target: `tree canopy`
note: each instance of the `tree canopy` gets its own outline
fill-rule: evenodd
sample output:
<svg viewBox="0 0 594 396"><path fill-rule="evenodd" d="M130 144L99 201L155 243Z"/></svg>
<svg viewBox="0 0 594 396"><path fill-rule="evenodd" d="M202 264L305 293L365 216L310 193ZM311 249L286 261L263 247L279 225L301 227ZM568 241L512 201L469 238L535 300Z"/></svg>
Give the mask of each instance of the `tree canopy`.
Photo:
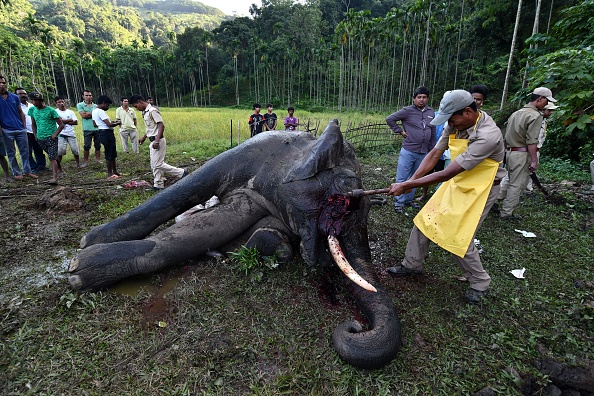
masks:
<svg viewBox="0 0 594 396"><path fill-rule="evenodd" d="M410 102L410 95L416 86L425 85L431 90L431 103L436 106L444 91L480 83L489 86L491 101L502 95L518 7L521 3L516 48L510 63L510 109L525 101L530 89L545 84L564 100L557 116L564 121L564 132L581 142L592 134L593 93L590 89L593 76L593 0L544 0L540 9L532 2L472 0L340 0L309 0L298 2L287 0L263 0L261 6L251 5L249 17L226 17L217 10L194 1L122 0L2 0L3 12L0 16L0 49L3 53L0 68L12 83L78 100L83 87L114 95L137 93L156 97L159 102L169 106L247 105L255 101L314 108L332 108L338 111L386 112Z"/></svg>

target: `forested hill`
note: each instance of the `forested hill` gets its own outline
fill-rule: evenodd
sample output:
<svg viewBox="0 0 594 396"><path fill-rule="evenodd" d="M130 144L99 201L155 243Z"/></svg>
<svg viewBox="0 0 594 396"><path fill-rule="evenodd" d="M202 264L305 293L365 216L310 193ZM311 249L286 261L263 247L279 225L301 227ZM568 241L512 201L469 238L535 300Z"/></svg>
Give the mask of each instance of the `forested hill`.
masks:
<svg viewBox="0 0 594 396"><path fill-rule="evenodd" d="M113 2L117 5L130 7L145 11L159 12L163 14L185 14L189 13L194 14L201 14L222 17L226 14L216 8L204 4L194 0L114 0Z"/></svg>
<svg viewBox="0 0 594 396"><path fill-rule="evenodd" d="M129 45L135 41L159 46L168 44L172 33L180 34L188 27L197 27L209 30L216 28L225 18L225 14L217 9L193 0L36 0L30 0L30 4L34 10L32 16L39 21L40 26L45 22L50 30L54 27L63 33L68 33L74 38L79 38L85 41L90 40L98 40L108 46L123 45ZM55 38L65 37L61 34L54 34Z"/></svg>
<svg viewBox="0 0 594 396"><path fill-rule="evenodd" d="M557 130L549 129L546 146L558 149L554 156L591 159L594 129L594 0L542 0L534 1L508 0L348 0L262 0L262 5L251 7L251 17L226 17L215 9L187 0L0 0L0 74L6 76L11 90L20 86L52 96L57 94L77 101L83 88L115 97L136 93L153 96L161 106L189 106L234 105L249 109L254 102L274 103L278 108L293 105L301 108L388 113L410 102L414 88L424 84L431 91L431 105L436 108L444 91L480 83L488 87L487 111L504 121L511 112L526 101L534 87L545 85L552 89L561 106L555 113Z"/></svg>

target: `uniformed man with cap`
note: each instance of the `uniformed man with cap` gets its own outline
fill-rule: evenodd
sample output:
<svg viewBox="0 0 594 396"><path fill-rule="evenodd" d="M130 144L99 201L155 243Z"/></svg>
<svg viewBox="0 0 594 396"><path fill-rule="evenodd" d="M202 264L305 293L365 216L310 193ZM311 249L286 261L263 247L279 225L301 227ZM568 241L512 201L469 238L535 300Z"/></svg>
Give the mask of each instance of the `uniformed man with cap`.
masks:
<svg viewBox="0 0 594 396"><path fill-rule="evenodd" d="M506 151L506 162L509 178L509 184L506 195L502 202L500 209L500 215L502 219L510 220L519 218L512 213L519 203L521 194L527 187L531 172L535 172L538 167L538 160L537 147L543 119L542 111L549 102L556 102L552 95L551 90L545 87L538 87L532 93L529 103L509 117L505 135Z"/></svg>
<svg viewBox="0 0 594 396"><path fill-rule="evenodd" d="M431 123L436 125L448 123L435 147L429 152L411 179L405 182L392 184L389 194L398 196L414 188L443 183L414 219L414 225L406 248L405 257L400 265L388 268L387 272L394 275L412 275L421 273L424 260L427 255L430 240L454 254L454 259L471 285L465 295L466 300L471 303L478 303L487 295L490 283L490 277L483 267L474 240L475 233L496 200L499 190L499 182L506 172L501 166L504 155L504 146L502 133L490 116L478 109L472 95L464 90L453 90L442 99L437 116ZM451 152L452 162L442 171L427 174L435 165L442 153L449 148Z"/></svg>

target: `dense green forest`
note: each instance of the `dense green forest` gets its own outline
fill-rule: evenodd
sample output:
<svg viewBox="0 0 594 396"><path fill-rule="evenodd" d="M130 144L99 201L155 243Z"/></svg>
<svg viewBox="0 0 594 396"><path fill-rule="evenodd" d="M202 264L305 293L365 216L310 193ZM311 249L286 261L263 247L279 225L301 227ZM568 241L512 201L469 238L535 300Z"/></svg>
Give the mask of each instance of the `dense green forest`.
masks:
<svg viewBox="0 0 594 396"><path fill-rule="evenodd" d="M545 84L561 99L563 107L557 112L558 126L549 136L555 155L581 161L593 153L594 112L594 0L441 0L308 0L301 2L286 0L266 0L250 8L251 17L227 18L217 10L189 0L162 1L154 0L0 0L2 11L0 15L0 72L7 76L12 87L19 85L52 95L59 94L77 102L84 87L116 97L136 93L155 96L159 104L169 106L249 105L254 102L272 102L279 106L295 105L311 109L330 108L337 111L388 112L410 102L410 95L415 86L426 85L433 94L432 104L436 106L444 91L484 83L491 91L488 105L497 109L501 119L525 100L531 88Z"/></svg>

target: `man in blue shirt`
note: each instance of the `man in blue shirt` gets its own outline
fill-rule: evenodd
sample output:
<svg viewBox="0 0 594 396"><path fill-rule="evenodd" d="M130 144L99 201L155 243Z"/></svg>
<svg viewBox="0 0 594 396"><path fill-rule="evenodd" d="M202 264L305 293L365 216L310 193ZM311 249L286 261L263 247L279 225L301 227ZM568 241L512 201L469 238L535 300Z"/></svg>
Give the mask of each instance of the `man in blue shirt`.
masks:
<svg viewBox="0 0 594 396"><path fill-rule="evenodd" d="M29 148L28 144L27 131L25 127L25 116L21 109L19 97L7 91L7 82L5 77L0 75L0 124L6 152L14 179L18 180L22 180L24 175L33 178L37 178L37 176L31 172L29 161ZM21 172L16 156L15 142L19 151L23 168Z"/></svg>

